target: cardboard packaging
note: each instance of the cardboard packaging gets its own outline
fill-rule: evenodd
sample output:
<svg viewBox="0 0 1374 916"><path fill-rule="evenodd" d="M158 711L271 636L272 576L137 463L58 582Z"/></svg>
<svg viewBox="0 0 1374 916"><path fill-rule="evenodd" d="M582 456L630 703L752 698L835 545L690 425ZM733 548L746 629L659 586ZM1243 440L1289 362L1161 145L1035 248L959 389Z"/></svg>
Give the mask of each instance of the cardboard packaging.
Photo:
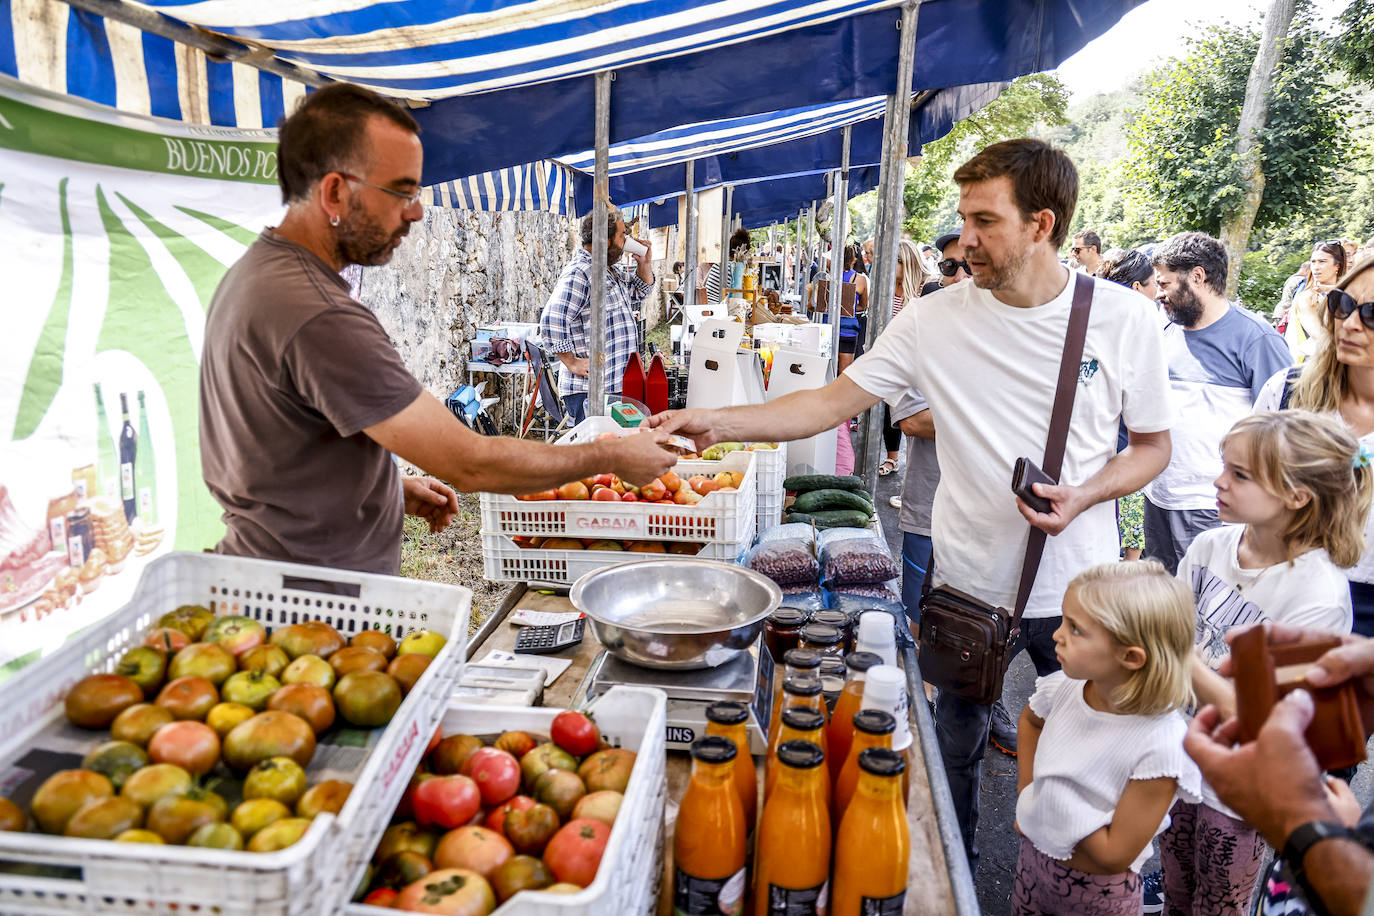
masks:
<svg viewBox="0 0 1374 916"><path fill-rule="evenodd" d="M766 397L769 402L790 393L822 387L832 380L829 360L817 353L791 348L775 349ZM815 473L833 474L835 469L837 430L833 428L806 439L789 442L787 450L788 474Z"/></svg>

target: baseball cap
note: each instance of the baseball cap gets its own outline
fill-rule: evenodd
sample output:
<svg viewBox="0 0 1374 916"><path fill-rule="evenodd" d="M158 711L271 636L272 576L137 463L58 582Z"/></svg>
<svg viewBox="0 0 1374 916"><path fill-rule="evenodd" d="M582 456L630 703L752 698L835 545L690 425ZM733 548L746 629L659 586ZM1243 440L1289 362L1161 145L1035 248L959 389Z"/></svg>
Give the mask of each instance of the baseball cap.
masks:
<svg viewBox="0 0 1374 916"><path fill-rule="evenodd" d="M960 238L960 233L947 233L937 238L935 242L935 247L938 251L943 252L944 248L951 243L956 241Z"/></svg>

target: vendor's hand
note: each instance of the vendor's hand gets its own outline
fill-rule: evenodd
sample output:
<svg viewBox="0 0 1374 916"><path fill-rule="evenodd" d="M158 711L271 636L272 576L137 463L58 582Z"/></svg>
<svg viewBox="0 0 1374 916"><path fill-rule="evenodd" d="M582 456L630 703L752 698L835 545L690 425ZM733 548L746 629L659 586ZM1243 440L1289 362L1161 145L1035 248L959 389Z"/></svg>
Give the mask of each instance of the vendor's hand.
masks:
<svg viewBox="0 0 1374 916"><path fill-rule="evenodd" d="M1017 496L1016 500L1017 508L1026 520L1032 525L1052 536L1061 533L1089 504L1081 488L1072 486L1035 483L1032 487L1034 494L1051 500L1051 511L1047 513L1036 512Z"/></svg>
<svg viewBox="0 0 1374 916"><path fill-rule="evenodd" d="M620 437L612 444L614 455L611 470L624 481L637 487L649 484L657 477L671 469L677 463L677 453L666 448L668 433L658 430L642 430L636 433Z"/></svg>
<svg viewBox="0 0 1374 916"><path fill-rule="evenodd" d="M437 533L444 530L458 513L458 505L455 492L448 486L436 480L422 477L404 476L403 481L404 505L406 514L426 519L431 533Z"/></svg>
<svg viewBox="0 0 1374 916"><path fill-rule="evenodd" d="M585 357L577 357L571 353L561 353L557 355L561 362L574 376L586 378L589 373L589 358Z"/></svg>
<svg viewBox="0 0 1374 916"><path fill-rule="evenodd" d="M1330 687L1349 681L1353 683L1366 735L1374 732L1374 639L1352 634L1340 635L1342 645L1323 654L1307 672L1306 678L1314 687ZM1327 631L1301 628L1269 622L1267 643L1272 646L1288 645L1315 635L1329 637L1338 635ZM1228 678L1234 676L1232 659L1228 656L1217 671ZM1245 628L1236 628L1226 634L1228 643Z"/></svg>
<svg viewBox="0 0 1374 916"><path fill-rule="evenodd" d="M700 408L683 410L671 410L656 414L649 418L646 425L669 434L679 434L693 439L699 452L720 440L715 436L712 427L713 411Z"/></svg>
<svg viewBox="0 0 1374 916"><path fill-rule="evenodd" d="M1274 706L1256 741L1238 745L1239 723L1234 718L1222 723L1217 709L1209 705L1200 710L1190 726L1183 744L1223 803L1237 811L1242 818L1258 829L1272 846L1281 849L1291 831L1310 820L1332 820L1337 814L1328 798L1323 775L1303 734L1314 715L1313 699L1306 690L1295 690Z"/></svg>

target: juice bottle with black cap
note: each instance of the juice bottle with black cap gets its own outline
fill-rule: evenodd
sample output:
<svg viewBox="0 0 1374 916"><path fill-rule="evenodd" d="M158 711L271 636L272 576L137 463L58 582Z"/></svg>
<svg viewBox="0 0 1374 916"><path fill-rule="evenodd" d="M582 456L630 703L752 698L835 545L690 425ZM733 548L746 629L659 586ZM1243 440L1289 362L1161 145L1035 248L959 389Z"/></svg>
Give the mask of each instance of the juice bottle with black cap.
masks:
<svg viewBox="0 0 1374 916"><path fill-rule="evenodd" d="M675 916L736 916L741 913L746 889L746 832L744 811L734 784L733 765L738 753L732 740L719 736L707 736L692 744L693 768L689 785L680 804L674 835L674 876L673 907Z"/></svg>
<svg viewBox="0 0 1374 916"><path fill-rule="evenodd" d="M906 772L905 757L898 752L882 748L867 748L858 755L859 779L852 799L841 818L836 843L831 916L900 916L904 907L910 851L909 829L901 784Z"/></svg>
<svg viewBox="0 0 1374 916"><path fill-rule="evenodd" d="M833 800L837 819L842 817L855 792L860 772L858 759L863 750L874 747L891 749L892 736L896 726L894 716L881 710L863 709L853 715L854 732L849 754L843 765L835 785Z"/></svg>
<svg viewBox="0 0 1374 916"><path fill-rule="evenodd" d="M853 716L861 707L867 670L882 663L881 657L872 652L852 652L844 658L849 677L835 706L826 729L829 767L832 782L838 781L840 771L848 758L854 730Z"/></svg>
<svg viewBox="0 0 1374 916"><path fill-rule="evenodd" d="M778 776L772 792L765 800L758 835L754 896L754 916L826 916L831 847L831 822L824 796L825 781L824 754L818 744L812 741L790 740L780 744L777 754Z"/></svg>
<svg viewBox="0 0 1374 916"><path fill-rule="evenodd" d="M801 706L794 706L784 709L779 738L779 745L790 740L807 740L821 746L825 721L823 716L813 708ZM764 797L766 801L776 782L778 768L776 751L766 760ZM827 779L824 795L828 806L831 798L831 787Z"/></svg>
<svg viewBox="0 0 1374 916"><path fill-rule="evenodd" d="M747 832L752 834L756 821L758 798L758 779L751 755L747 727L749 712L744 703L723 701L710 704L706 710L707 725L705 734L727 738L736 745L737 756L732 767L734 780L744 812Z"/></svg>
<svg viewBox="0 0 1374 916"><path fill-rule="evenodd" d="M770 750L776 746L776 741L772 740L776 735L780 727L781 710L787 705L783 695L783 685L788 677L807 674L818 675L822 657L820 653L807 649L794 648L786 651L783 657L783 671L780 677L775 675L772 703L768 732L770 743Z"/></svg>
<svg viewBox="0 0 1374 916"><path fill-rule="evenodd" d="M787 676L783 682L782 694L776 709L778 722L774 727L770 729L769 758L771 759L781 741L781 714L790 706L802 706L816 710L824 717L826 713L820 678L814 674L807 673ZM823 731L820 742L823 752L826 748Z"/></svg>

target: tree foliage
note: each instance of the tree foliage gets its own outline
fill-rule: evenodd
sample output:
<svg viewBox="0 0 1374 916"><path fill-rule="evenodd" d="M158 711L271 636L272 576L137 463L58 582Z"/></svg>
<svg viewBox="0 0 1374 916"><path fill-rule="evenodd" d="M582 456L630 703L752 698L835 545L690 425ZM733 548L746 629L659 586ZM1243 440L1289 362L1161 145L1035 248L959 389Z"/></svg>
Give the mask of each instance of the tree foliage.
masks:
<svg viewBox="0 0 1374 916"><path fill-rule="evenodd" d="M1338 19L1338 33L1332 44L1331 64L1345 71L1351 79L1368 84L1374 84L1374 0L1351 0Z"/></svg>
<svg viewBox="0 0 1374 916"><path fill-rule="evenodd" d="M1061 125L1067 123L1068 91L1053 73L1039 73L1017 78L995 101L955 125L948 135L924 146L918 165L907 174L904 185L903 203L906 216L902 230L913 238L931 240L942 230L950 230L951 198L958 199L952 182L952 175L958 165L984 146L1009 138L1030 135L1037 125Z"/></svg>
<svg viewBox="0 0 1374 916"><path fill-rule="evenodd" d="M1235 140L1248 74L1261 37L1254 27L1220 26L1207 30L1179 57L1146 76L1140 112L1126 128L1129 151L1122 165L1125 191L1148 218L1157 237L1188 229L1219 235L1224 213L1244 194ZM1267 124L1260 136L1260 155L1267 183L1255 224L1261 230L1313 211L1345 157L1345 103L1327 76L1320 38L1306 16L1293 26L1274 78Z"/></svg>

